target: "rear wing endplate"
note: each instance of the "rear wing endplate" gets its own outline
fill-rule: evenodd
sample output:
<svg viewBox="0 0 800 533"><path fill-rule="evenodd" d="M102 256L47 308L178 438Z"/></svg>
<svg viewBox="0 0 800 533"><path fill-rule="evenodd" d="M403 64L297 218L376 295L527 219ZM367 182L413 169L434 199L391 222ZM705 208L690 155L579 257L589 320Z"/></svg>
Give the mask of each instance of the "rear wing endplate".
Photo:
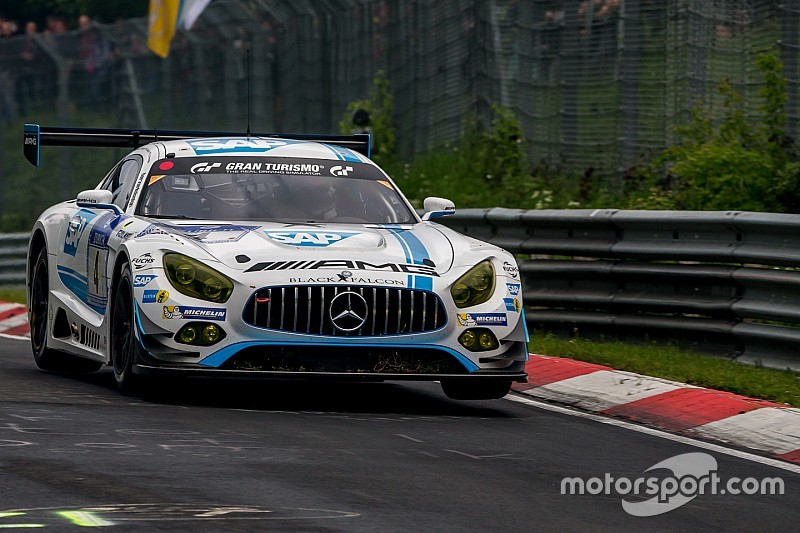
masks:
<svg viewBox="0 0 800 533"><path fill-rule="evenodd" d="M152 142L198 138L231 137L242 137L246 135L240 132L154 130L129 129L79 128L47 127L35 124L24 124L23 152L26 159L35 166L40 166L40 146L110 147L115 148L135 148ZM370 157L370 134L335 135L250 133L249 137L260 138L266 137L328 143L347 148Z"/></svg>

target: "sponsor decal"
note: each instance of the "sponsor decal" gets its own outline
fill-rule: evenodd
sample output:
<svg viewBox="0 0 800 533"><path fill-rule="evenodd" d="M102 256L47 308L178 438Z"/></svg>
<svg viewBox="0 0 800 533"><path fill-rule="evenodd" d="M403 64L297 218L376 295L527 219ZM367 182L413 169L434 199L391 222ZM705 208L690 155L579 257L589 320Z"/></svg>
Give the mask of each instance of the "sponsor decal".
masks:
<svg viewBox="0 0 800 533"><path fill-rule="evenodd" d="M220 162L212 163L202 162L196 164L191 167L190 172L193 173L198 173L209 172L213 169L222 167Z"/></svg>
<svg viewBox="0 0 800 533"><path fill-rule="evenodd" d="M326 247L332 244L358 234L357 232L265 232L268 238L282 244L295 246Z"/></svg>
<svg viewBox="0 0 800 533"><path fill-rule="evenodd" d="M333 259L326 260L273 261L257 263L249 268L244 272L252 272L286 270L305 270L338 269L398 272L434 277L438 277L434 267L426 265L402 263L387 263L375 264L364 261Z"/></svg>
<svg viewBox="0 0 800 533"><path fill-rule="evenodd" d="M330 168L330 173L334 176L348 176L349 172L351 172L355 169L351 166L334 166Z"/></svg>
<svg viewBox="0 0 800 533"><path fill-rule="evenodd" d="M271 173L275 173L305 175L320 175L325 166L319 164L295 163L296 164L284 163L256 162L232 162L225 165L225 170L230 173L260 173L264 174Z"/></svg>
<svg viewBox="0 0 800 533"><path fill-rule="evenodd" d="M148 267L153 264L155 260L149 252L148 252L132 260L131 262L136 270Z"/></svg>
<svg viewBox="0 0 800 533"><path fill-rule="evenodd" d="M470 327L479 326L507 326L507 315L504 313L458 313L457 318L460 326Z"/></svg>
<svg viewBox="0 0 800 533"><path fill-rule="evenodd" d="M507 287L508 293L513 296L518 296L520 292L521 286L520 284L512 283L506 283Z"/></svg>
<svg viewBox="0 0 800 533"><path fill-rule="evenodd" d="M504 303L507 311L513 311L519 313L521 309L521 305L520 301L516 298L503 298Z"/></svg>
<svg viewBox="0 0 800 533"><path fill-rule="evenodd" d="M97 215L87 210L82 209L72 218L68 224L64 243L63 252L72 256L76 256L78 246L81 238L89 224Z"/></svg>
<svg viewBox="0 0 800 533"><path fill-rule="evenodd" d="M133 282L133 287L143 287L147 285L154 279L158 276L155 275L135 275Z"/></svg>
<svg viewBox="0 0 800 533"><path fill-rule="evenodd" d="M291 143L286 141L274 139L244 138L225 138L223 139L209 139L190 141L187 142L197 154L223 153L238 152L265 152Z"/></svg>
<svg viewBox="0 0 800 533"><path fill-rule="evenodd" d="M164 226L171 230L184 236L207 244L236 242L245 236L248 232L259 228L259 226L225 225L187 225L185 226Z"/></svg>
<svg viewBox="0 0 800 533"><path fill-rule="evenodd" d="M136 238L142 237L147 235L158 234L167 234L167 232L155 225L150 225L144 230L137 234L136 233Z"/></svg>
<svg viewBox="0 0 800 533"><path fill-rule="evenodd" d="M503 268L506 273L513 278L517 278L518 276L518 272L519 270L517 266L507 261L503 263Z"/></svg>
<svg viewBox="0 0 800 533"><path fill-rule="evenodd" d="M224 321L226 317L226 308L207 308L199 307L177 306L163 306L163 319L200 319L220 321Z"/></svg>
<svg viewBox="0 0 800 533"><path fill-rule="evenodd" d="M121 229L116 232L116 237L117 237L122 240L126 240L132 236L133 236L133 232L128 232Z"/></svg>
<svg viewBox="0 0 800 533"><path fill-rule="evenodd" d="M404 280L396 280L381 278L355 277L344 280L331 277L289 277L289 283L307 284L311 283L318 284L351 283L355 284L376 285L406 286Z"/></svg>
<svg viewBox="0 0 800 533"><path fill-rule="evenodd" d="M166 302L169 298L169 292L165 290L146 290L143 292L142 303L162 303Z"/></svg>
<svg viewBox="0 0 800 533"><path fill-rule="evenodd" d="M342 281L346 281L351 278L353 276L352 272L346 270L338 274L339 280Z"/></svg>

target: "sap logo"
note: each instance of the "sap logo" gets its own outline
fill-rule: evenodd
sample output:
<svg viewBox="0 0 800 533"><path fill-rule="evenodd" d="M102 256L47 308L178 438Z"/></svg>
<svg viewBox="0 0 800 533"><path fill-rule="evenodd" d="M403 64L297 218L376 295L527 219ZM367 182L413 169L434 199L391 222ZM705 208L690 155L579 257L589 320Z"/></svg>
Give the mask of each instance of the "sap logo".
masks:
<svg viewBox="0 0 800 533"><path fill-rule="evenodd" d="M191 141L188 142L196 153L237 152L264 152L287 144L287 142L273 139L235 138L229 139L211 139Z"/></svg>
<svg viewBox="0 0 800 533"><path fill-rule="evenodd" d="M351 173L354 169L350 166L343 167L341 166L333 166L330 170L331 174L335 176L347 176L350 171Z"/></svg>
<svg viewBox="0 0 800 533"><path fill-rule="evenodd" d="M267 237L282 244L297 246L325 247L359 233L351 232L265 232Z"/></svg>
<svg viewBox="0 0 800 533"><path fill-rule="evenodd" d="M214 163L202 162L192 166L190 170L192 174L193 173L210 172L212 169L221 167L221 163Z"/></svg>
<svg viewBox="0 0 800 533"><path fill-rule="evenodd" d="M152 275L138 275L134 277L133 286L136 287L143 287L149 284L149 283L158 276Z"/></svg>
<svg viewBox="0 0 800 533"><path fill-rule="evenodd" d="M95 214L85 210L82 210L72 218L68 224L63 249L64 253L69 255L76 256L77 250L80 240L86 229L90 221L96 217Z"/></svg>
<svg viewBox="0 0 800 533"><path fill-rule="evenodd" d="M519 295L520 290L521 286L520 284L508 283L506 283L508 292L510 295L515 296Z"/></svg>

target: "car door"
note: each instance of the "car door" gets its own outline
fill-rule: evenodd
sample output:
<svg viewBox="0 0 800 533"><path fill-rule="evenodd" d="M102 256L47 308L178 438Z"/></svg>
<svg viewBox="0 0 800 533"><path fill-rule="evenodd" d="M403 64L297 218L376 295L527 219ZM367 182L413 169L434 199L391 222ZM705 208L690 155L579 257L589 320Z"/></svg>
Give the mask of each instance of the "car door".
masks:
<svg viewBox="0 0 800 533"><path fill-rule="evenodd" d="M68 223L58 268L60 278L70 291L97 313L104 314L107 306L108 289L107 266L109 255L108 242L111 234L126 216L107 209L96 209L76 206L76 211ZM139 156L131 156L120 162L105 178L99 188L111 190L113 194L112 202L124 211L130 199L130 195L143 161Z"/></svg>

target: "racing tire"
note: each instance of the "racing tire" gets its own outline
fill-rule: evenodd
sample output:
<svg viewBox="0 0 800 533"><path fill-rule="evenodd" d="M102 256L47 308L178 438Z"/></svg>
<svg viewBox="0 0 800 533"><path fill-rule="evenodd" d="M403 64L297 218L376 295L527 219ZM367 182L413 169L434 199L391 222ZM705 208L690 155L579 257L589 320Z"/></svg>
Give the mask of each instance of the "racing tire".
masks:
<svg viewBox="0 0 800 533"><path fill-rule="evenodd" d="M134 329L133 299L132 292L132 276L130 266L126 263L122 268L118 282L113 291L113 300L110 317L110 357L115 381L118 388L123 394L134 394L140 390L142 378L134 374L132 368L138 353L138 343Z"/></svg>
<svg viewBox="0 0 800 533"><path fill-rule="evenodd" d="M507 395L511 387L511 382L503 381L497 381L478 383L466 381L451 381L443 380L441 384L443 391L448 398L456 400L481 400L498 399Z"/></svg>
<svg viewBox="0 0 800 533"><path fill-rule="evenodd" d="M97 371L102 367L102 363L69 354L47 347L47 341L49 322L49 281L48 258L47 250L43 247L37 255L32 273L28 311L28 316L32 351L36 365L43 370L59 372L89 373Z"/></svg>

